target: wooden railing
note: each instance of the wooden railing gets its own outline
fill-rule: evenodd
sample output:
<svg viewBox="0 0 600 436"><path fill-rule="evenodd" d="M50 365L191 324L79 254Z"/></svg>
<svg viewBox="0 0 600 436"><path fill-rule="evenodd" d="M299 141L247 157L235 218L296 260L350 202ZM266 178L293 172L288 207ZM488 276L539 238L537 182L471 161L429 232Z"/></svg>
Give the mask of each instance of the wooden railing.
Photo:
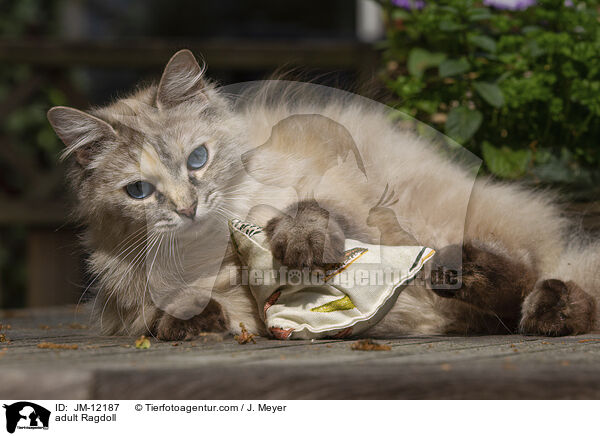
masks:
<svg viewBox="0 0 600 436"><path fill-rule="evenodd" d="M0 40L0 62L22 63L45 67L63 67L82 66L132 68L163 66L174 52L182 48L187 48L205 59L211 67L236 70L247 69L272 69L288 64L329 69L369 70L375 67L373 50L370 45L350 40L264 40L219 39L215 40L168 42L161 40L135 40L115 42L77 42Z"/></svg>

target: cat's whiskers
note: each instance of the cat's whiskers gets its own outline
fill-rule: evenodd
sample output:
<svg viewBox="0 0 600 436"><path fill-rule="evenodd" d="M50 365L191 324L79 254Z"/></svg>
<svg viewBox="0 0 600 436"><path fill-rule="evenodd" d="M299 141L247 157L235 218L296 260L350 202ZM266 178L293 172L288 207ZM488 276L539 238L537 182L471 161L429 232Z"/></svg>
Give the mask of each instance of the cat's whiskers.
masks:
<svg viewBox="0 0 600 436"><path fill-rule="evenodd" d="M177 243L177 237L175 237L173 241L174 259L176 267L176 271L178 274L181 280L186 287L189 286L185 276L185 267L182 259L180 255L180 250Z"/></svg>
<svg viewBox="0 0 600 436"><path fill-rule="evenodd" d="M222 197L222 201L236 201L245 200L247 199L247 195L241 194L237 195L227 196Z"/></svg>
<svg viewBox="0 0 600 436"><path fill-rule="evenodd" d="M167 267L171 265L174 268L168 268L169 275L172 281L179 279L183 284L187 286L185 279L182 274L182 270L177 262L175 250L175 246L176 232L169 232L168 234L167 243L164 248L167 253L167 258L165 262Z"/></svg>
<svg viewBox="0 0 600 436"><path fill-rule="evenodd" d="M240 183L233 185L219 191L220 194L226 194L234 192L241 192L245 189L246 189L245 183Z"/></svg>
<svg viewBox="0 0 600 436"><path fill-rule="evenodd" d="M224 212L223 213L219 207L216 207L213 209L215 213L216 213L220 216L225 220L226 220L230 219L226 216Z"/></svg>
<svg viewBox="0 0 600 436"><path fill-rule="evenodd" d="M216 210L227 213L228 214L234 217L237 217L238 214L230 209L229 207L222 204L220 204L216 206L215 209Z"/></svg>
<svg viewBox="0 0 600 436"><path fill-rule="evenodd" d="M490 311L498 320L502 326L506 329L507 333L510 334L514 333L502 320L494 311Z"/></svg>
<svg viewBox="0 0 600 436"><path fill-rule="evenodd" d="M238 193L247 192L248 188L247 183L243 182L242 183L238 183L232 186L227 187L218 191L218 193L222 195L226 195L232 193Z"/></svg>
<svg viewBox="0 0 600 436"><path fill-rule="evenodd" d="M149 284L152 272L158 251L165 235L163 233L160 237L157 250L151 263L149 271L147 273L147 280L144 289L142 293L142 318L147 332L156 339L156 337L151 329L148 325L145 314L145 299Z"/></svg>
<svg viewBox="0 0 600 436"><path fill-rule="evenodd" d="M168 238L168 245L167 243L168 249L168 261L170 261L173 265L176 270L177 266L174 260L173 244L174 232L170 232Z"/></svg>
<svg viewBox="0 0 600 436"><path fill-rule="evenodd" d="M176 258L176 263L178 266L177 271L178 271L183 282L186 286L189 286L184 276L185 274L185 268L182 257L181 256L181 250L179 246L179 241L177 237L175 237L174 240L174 250Z"/></svg>
<svg viewBox="0 0 600 436"><path fill-rule="evenodd" d="M224 221L227 221L231 219L233 217L229 214L228 214L224 211L219 210L215 209L215 211L218 215L222 217Z"/></svg>
<svg viewBox="0 0 600 436"><path fill-rule="evenodd" d="M119 303L119 298L121 295L121 293L117 293L116 296L116 310L120 320L128 336L129 334L130 336L130 331L123 317L123 313L121 305Z"/></svg>
<svg viewBox="0 0 600 436"><path fill-rule="evenodd" d="M78 309L81 302L84 297L91 287L96 281L100 277L101 273L105 272L119 257L118 256L122 253L118 253L115 258L108 262L107 265L103 266L102 270L96 274L89 284L86 287L77 302L76 309ZM115 250L119 249L124 243L130 242L129 247L137 242L141 236L141 232L146 228L142 227L137 230L133 232L118 245L115 248ZM132 237L135 240L131 241Z"/></svg>
<svg viewBox="0 0 600 436"><path fill-rule="evenodd" d="M220 204L217 206L215 206L215 210L217 210L223 212L227 212L227 213L231 212L228 207L223 205L224 204Z"/></svg>
<svg viewBox="0 0 600 436"><path fill-rule="evenodd" d="M247 192L248 190L247 183L245 182L241 182L236 184L235 184L219 191L220 195L225 195L231 193L240 193Z"/></svg>
<svg viewBox="0 0 600 436"><path fill-rule="evenodd" d="M119 288L121 284L129 275L132 270L137 267L141 265L141 261L148 253L149 248L144 248L139 251L134 257L131 261L127 268L115 286L115 288ZM158 235L152 235L149 241L143 241L140 245L144 244L148 247L150 247L158 237Z"/></svg>
<svg viewBox="0 0 600 436"><path fill-rule="evenodd" d="M112 259L110 263L111 265L115 263L114 268L109 268L116 270L120 265L126 261L128 256L135 251L139 249L149 241L146 238L146 234L138 238L130 245L128 249L121 252L121 255ZM101 286L97 293L92 306L90 314L90 321L94 311L96 303L98 298L102 293L106 284L107 283L101 283ZM117 284L113 289L118 289L118 287L122 281L127 275L128 269L126 273L121 275L121 278ZM144 250L142 249L137 253L132 262L135 262L136 258L143 254ZM100 272L95 278L90 285L99 277L101 277ZM108 268L103 271L108 271Z"/></svg>
<svg viewBox="0 0 600 436"><path fill-rule="evenodd" d="M104 312L109 302L112 297L120 288L121 284L128 276L131 270L136 267L140 265L142 260L149 251L146 249L142 249L136 254L130 263L126 270L121 276L119 280L112 288L107 297L100 316L100 326L102 329L102 321ZM153 245L158 237L157 235L153 235L149 241L141 241L138 245L138 247L144 244L148 243ZM97 296L94 302L92 309L92 314L96 303L98 296ZM124 261L125 259L121 260Z"/></svg>
<svg viewBox="0 0 600 436"><path fill-rule="evenodd" d="M145 259L147 254L152 250L156 243L160 235L158 234L153 234L147 242L147 248L139 251L131 262L126 271L122 275L118 283L114 287L114 288L107 298L107 301L104 306L102 313L100 317L100 324L102 327L102 318L106 305L114 293L120 288L121 284L128 276L131 270L140 266L142 261Z"/></svg>

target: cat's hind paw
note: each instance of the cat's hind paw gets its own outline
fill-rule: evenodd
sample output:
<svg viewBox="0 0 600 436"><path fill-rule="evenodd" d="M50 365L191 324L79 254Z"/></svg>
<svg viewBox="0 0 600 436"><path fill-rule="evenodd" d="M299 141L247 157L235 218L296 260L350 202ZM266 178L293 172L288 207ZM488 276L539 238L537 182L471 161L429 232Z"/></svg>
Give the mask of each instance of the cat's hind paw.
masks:
<svg viewBox="0 0 600 436"><path fill-rule="evenodd" d="M520 324L520 331L524 334L552 336L560 336L582 334L591 331L594 327L596 319L596 302L593 297L588 294L572 281L565 282L555 279L549 279L538 282L533 291L525 299L522 309L522 318Z"/></svg>

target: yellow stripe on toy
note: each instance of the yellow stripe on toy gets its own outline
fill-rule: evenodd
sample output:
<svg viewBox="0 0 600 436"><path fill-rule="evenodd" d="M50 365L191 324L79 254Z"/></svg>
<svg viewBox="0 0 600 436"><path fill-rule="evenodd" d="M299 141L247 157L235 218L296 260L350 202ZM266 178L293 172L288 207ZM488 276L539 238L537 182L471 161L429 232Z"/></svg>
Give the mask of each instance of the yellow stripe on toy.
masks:
<svg viewBox="0 0 600 436"><path fill-rule="evenodd" d="M349 296L344 296L346 297L341 298L311 309L312 312L332 312L336 311L349 310L355 308L355 306Z"/></svg>
<svg viewBox="0 0 600 436"><path fill-rule="evenodd" d="M344 260L342 264L338 266L335 270L331 271L324 279L325 283L333 277L341 273L360 257L369 250L365 248L357 247L350 250L345 251L344 256Z"/></svg>

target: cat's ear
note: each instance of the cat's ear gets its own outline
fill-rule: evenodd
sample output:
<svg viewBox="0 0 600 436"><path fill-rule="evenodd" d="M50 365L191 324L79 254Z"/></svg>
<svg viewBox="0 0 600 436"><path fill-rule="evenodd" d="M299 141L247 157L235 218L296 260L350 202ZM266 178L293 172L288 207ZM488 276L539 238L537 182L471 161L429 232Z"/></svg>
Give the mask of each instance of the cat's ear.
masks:
<svg viewBox="0 0 600 436"><path fill-rule="evenodd" d="M167 64L164 71L157 89L156 105L160 109L173 107L183 102L196 97L204 97L203 90L205 86L203 78L204 69L199 65L191 51L184 49L174 54Z"/></svg>
<svg viewBox="0 0 600 436"><path fill-rule="evenodd" d="M73 153L76 159L79 164L85 167L89 165L93 159L94 155L98 153L97 147L103 142L116 140L117 134L115 130L107 122L79 110L68 107L58 106L50 109L47 114L48 119L59 138L63 141L67 148L66 148L61 157L65 158Z"/></svg>

